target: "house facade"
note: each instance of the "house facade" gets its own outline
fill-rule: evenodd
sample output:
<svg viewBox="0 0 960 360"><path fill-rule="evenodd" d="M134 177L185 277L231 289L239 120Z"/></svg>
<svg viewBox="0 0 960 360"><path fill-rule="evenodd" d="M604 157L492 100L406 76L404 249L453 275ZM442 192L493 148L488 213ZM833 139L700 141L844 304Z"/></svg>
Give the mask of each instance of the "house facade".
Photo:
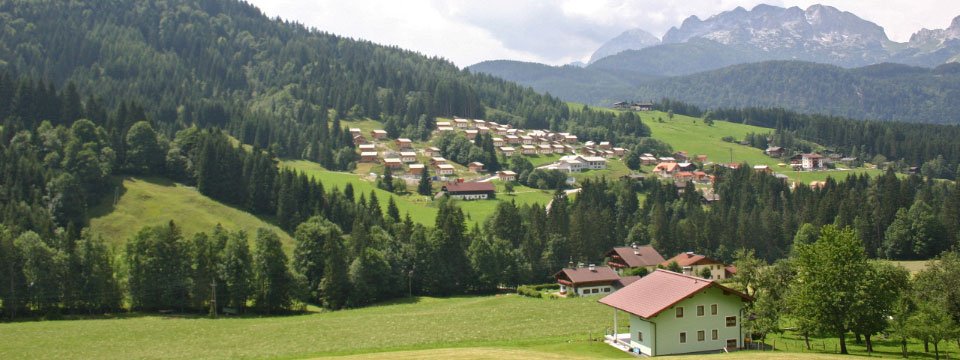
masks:
<svg viewBox="0 0 960 360"><path fill-rule="evenodd" d="M495 187L493 183L487 182L455 182L446 184L442 187L441 191L451 198L462 200L484 200L494 198L495 194Z"/></svg>
<svg viewBox="0 0 960 360"><path fill-rule="evenodd" d="M507 170L503 170L505 171L499 171L498 170L497 175L500 181L516 181L517 174L515 172Z"/></svg>
<svg viewBox="0 0 960 360"><path fill-rule="evenodd" d="M732 350L742 347L743 332L741 315L746 303L753 301L749 296L723 286L715 282L659 269L654 272L603 298L599 302L629 314L629 336L613 335L619 342L630 347L634 352L649 356ZM619 319L614 315L614 329L618 328Z"/></svg>

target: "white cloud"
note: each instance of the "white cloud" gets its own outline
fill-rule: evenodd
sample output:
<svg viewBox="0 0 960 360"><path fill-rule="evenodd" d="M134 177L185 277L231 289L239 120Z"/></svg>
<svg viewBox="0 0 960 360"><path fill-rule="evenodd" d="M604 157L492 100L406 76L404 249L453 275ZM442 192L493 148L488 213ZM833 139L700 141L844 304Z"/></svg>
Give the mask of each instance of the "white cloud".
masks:
<svg viewBox="0 0 960 360"><path fill-rule="evenodd" d="M904 42L920 28L945 28L954 16L960 15L960 3L934 0L885 0L882 5L874 0L777 0L773 1L741 0L503 0L472 1L468 0L416 0L394 1L360 0L249 0L271 17L277 16L336 34L397 46L449 59L461 67L485 60L510 59L557 64L586 59L602 43L627 29L641 28L659 36L691 15L703 18L741 6L750 9L760 3L782 6L798 6L805 8L815 3L823 3L854 14L883 26L892 40Z"/></svg>

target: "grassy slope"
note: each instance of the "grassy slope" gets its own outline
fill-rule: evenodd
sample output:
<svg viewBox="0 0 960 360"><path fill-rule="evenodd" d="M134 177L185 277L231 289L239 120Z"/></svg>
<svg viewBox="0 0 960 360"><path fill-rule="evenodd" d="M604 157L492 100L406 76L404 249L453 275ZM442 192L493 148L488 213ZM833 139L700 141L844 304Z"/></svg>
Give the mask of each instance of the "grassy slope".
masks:
<svg viewBox="0 0 960 360"><path fill-rule="evenodd" d="M142 227L163 224L172 220L181 228L185 237L197 232L211 232L218 223L230 230L244 230L253 238L258 228L267 228L275 231L288 248L292 243L290 236L280 229L249 213L223 204L200 194L195 188L188 187L158 178L127 178L122 180L119 202L112 207L113 196L107 196L100 205L91 210L92 217L90 227L93 232L101 235L109 242L119 245L135 235Z"/></svg>
<svg viewBox="0 0 960 360"><path fill-rule="evenodd" d="M788 167L780 167L781 159L776 159L766 156L762 150L747 146L722 141L723 136L731 136L738 140L743 139L747 133L773 133L772 129L720 121L716 121L713 126L708 126L699 119L681 115L675 115L673 120L668 119L667 114L660 112L641 113L642 120L650 126L653 137L668 143L677 151L686 150L690 155L703 154L708 155L708 160L717 163L727 163L732 161L738 163L746 162L752 165L764 164L769 166L777 172L787 175L793 180L805 183L816 181L825 180L828 176L840 180L853 173L867 173L871 175L879 175L883 171L866 169L858 169L846 171L833 171L801 172L793 171ZM657 118L664 118L664 123L657 122Z"/></svg>
<svg viewBox="0 0 960 360"><path fill-rule="evenodd" d="M335 186L342 190L349 183L353 184L356 196L362 193L369 195L370 191L375 191L382 207L386 211L387 197L393 197L401 214L409 213L414 221L430 226L434 224L437 214L437 209L434 202L430 199L416 194L403 196L396 195L376 188L374 183L363 179L356 174L329 171L324 169L317 163L300 160L294 161L284 161L282 165L302 171L322 182L328 191ZM551 200L552 193L517 185L512 195L505 193L502 184L498 184L498 200L505 201L515 201L519 204L539 203L545 205ZM497 205L497 201L464 201L459 203L469 220L481 223L492 214ZM412 186L408 190L416 190Z"/></svg>

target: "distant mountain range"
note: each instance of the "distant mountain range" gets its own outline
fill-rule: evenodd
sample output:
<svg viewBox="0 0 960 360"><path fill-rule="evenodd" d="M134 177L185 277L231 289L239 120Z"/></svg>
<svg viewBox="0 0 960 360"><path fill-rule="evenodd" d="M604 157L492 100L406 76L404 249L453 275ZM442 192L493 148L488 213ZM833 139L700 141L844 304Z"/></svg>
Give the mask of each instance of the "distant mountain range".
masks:
<svg viewBox="0 0 960 360"><path fill-rule="evenodd" d="M569 100L597 104L618 100L658 98L667 94L654 93L668 82L657 79L695 74L736 65L774 60L785 60L813 62L848 68L854 68L885 63L893 63L930 68L953 62L960 62L960 16L948 28L934 30L922 29L912 36L909 42L899 43L890 40L881 26L830 6L814 5L806 9L759 5L750 10L740 7L702 20L695 16L688 17L679 27L672 28L660 39L638 29L628 31L602 45L593 55L588 66L581 68L503 61L484 62L471 66L471 70L499 76ZM818 112L858 114L880 118L903 118L900 109L864 109L848 103L843 109L822 109ZM798 85L805 79L792 77L788 74L777 74L776 78ZM740 98L750 89L731 89L730 98ZM770 103L769 106L788 106L799 111L798 102ZM942 122L942 119L918 118L912 116L914 121ZM738 67L730 72L745 71L750 68ZM675 87L679 95L690 92ZM713 86L709 83L698 82L697 86ZM816 108L817 104L809 102L808 108ZM712 77L704 75L703 82Z"/></svg>

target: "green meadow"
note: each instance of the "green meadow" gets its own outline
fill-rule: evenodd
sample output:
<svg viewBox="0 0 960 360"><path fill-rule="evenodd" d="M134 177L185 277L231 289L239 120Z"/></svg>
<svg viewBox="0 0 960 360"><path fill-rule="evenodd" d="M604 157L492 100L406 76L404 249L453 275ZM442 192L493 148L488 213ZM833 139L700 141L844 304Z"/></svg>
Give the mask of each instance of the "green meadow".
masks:
<svg viewBox="0 0 960 360"><path fill-rule="evenodd" d="M182 185L160 178L124 178L115 180L116 191L102 199L101 203L91 210L90 230L115 245L119 245L131 238L144 226L162 225L172 220L181 228L185 238L197 232L210 232L219 224L231 231L244 230L252 239L258 228L267 228L277 233L288 249L292 247L292 240L288 234L269 222L244 211L218 202L199 193L195 188Z"/></svg>

